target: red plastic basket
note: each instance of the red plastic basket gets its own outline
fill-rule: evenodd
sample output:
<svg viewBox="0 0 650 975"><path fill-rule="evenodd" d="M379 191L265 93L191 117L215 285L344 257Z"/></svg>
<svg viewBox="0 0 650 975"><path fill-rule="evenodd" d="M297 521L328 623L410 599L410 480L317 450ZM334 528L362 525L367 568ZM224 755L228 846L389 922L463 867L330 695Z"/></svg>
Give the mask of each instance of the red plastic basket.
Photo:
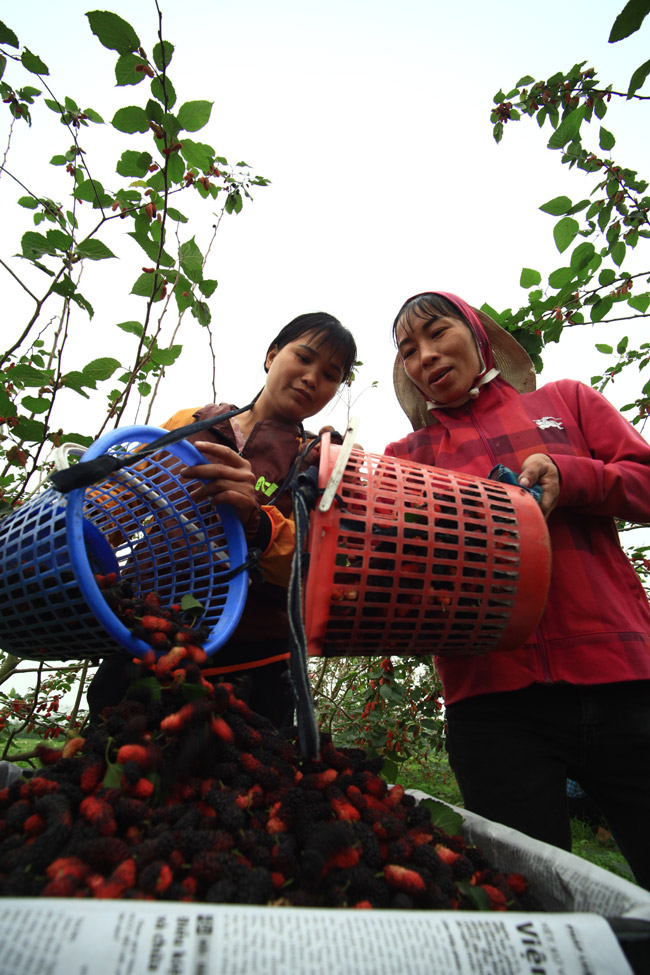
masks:
<svg viewBox="0 0 650 975"><path fill-rule="evenodd" d="M333 505L324 513L318 506L312 515L309 536L309 568L305 588L305 626L310 656L335 656L421 654L458 655L518 648L537 626L544 609L550 578L551 551L545 520L536 501L523 489L484 479L352 449ZM325 435L321 447L319 488L326 488L340 449Z"/></svg>

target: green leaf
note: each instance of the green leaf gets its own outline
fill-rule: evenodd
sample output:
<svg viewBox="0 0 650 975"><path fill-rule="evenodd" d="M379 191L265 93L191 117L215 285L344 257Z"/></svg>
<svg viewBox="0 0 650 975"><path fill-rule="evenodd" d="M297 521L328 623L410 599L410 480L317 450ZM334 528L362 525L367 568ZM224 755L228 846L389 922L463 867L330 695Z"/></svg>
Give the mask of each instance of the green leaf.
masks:
<svg viewBox="0 0 650 975"><path fill-rule="evenodd" d="M158 679L152 676L135 681L131 686L133 688L143 688L148 691L153 701L157 701L161 699L162 693L162 686Z"/></svg>
<svg viewBox="0 0 650 975"><path fill-rule="evenodd" d="M596 115L598 119L602 120L605 115L607 111L607 104L604 98L602 99L597 99L594 103L594 110Z"/></svg>
<svg viewBox="0 0 650 975"><path fill-rule="evenodd" d="M517 88L521 88L533 84L535 80L532 76L524 75L517 83Z"/></svg>
<svg viewBox="0 0 650 975"><path fill-rule="evenodd" d="M103 124L104 122L103 118L96 111L91 108L85 108L84 113L88 118L91 121L98 124Z"/></svg>
<svg viewBox="0 0 650 975"><path fill-rule="evenodd" d="M182 142L182 147L181 152L188 165L193 166L203 171L207 171L210 167L215 152L211 146L194 141L188 138L184 138Z"/></svg>
<svg viewBox="0 0 650 975"><path fill-rule="evenodd" d="M612 149L616 141L612 133L607 130L602 126L600 128L600 139L599 144L601 149L608 151Z"/></svg>
<svg viewBox="0 0 650 975"><path fill-rule="evenodd" d="M613 205L609 203L601 209L598 216L597 220L600 230L604 232L611 218Z"/></svg>
<svg viewBox="0 0 650 975"><path fill-rule="evenodd" d="M151 360L157 365L168 366L173 364L182 352L182 345L177 345L167 349L156 349L151 351Z"/></svg>
<svg viewBox="0 0 650 975"><path fill-rule="evenodd" d="M150 237L139 232L129 232L129 236L135 240L143 250L151 261L157 263L159 259L160 244ZM164 267L171 267L174 263L174 259L163 249L160 253L160 265Z"/></svg>
<svg viewBox="0 0 650 975"><path fill-rule="evenodd" d="M194 237L180 246L179 255L182 269L190 280L196 282L200 281L202 277L202 270L203 258L200 250L196 244Z"/></svg>
<svg viewBox="0 0 650 975"><path fill-rule="evenodd" d="M571 206L571 208L567 211L567 215L572 215L579 212L589 205L589 200L583 200Z"/></svg>
<svg viewBox="0 0 650 975"><path fill-rule="evenodd" d="M96 261L105 259L115 257L112 251L102 242L94 238L88 238L77 245L76 251L81 257Z"/></svg>
<svg viewBox="0 0 650 975"><path fill-rule="evenodd" d="M74 191L74 195L76 199L82 200L93 203L93 207L109 206L113 203L112 198L105 193L103 186L98 180L94 180L88 179L79 184Z"/></svg>
<svg viewBox="0 0 650 975"><path fill-rule="evenodd" d="M561 253L569 247L577 234L579 229L579 225L577 221L569 217L564 217L554 228L553 235L557 248Z"/></svg>
<svg viewBox="0 0 650 975"><path fill-rule="evenodd" d="M12 429L12 436L19 440L36 443L42 442L45 437L46 431L45 424L38 420L30 419L21 416L19 423Z"/></svg>
<svg viewBox="0 0 650 975"><path fill-rule="evenodd" d="M9 45L16 48L19 48L19 42L17 37L13 31L0 20L0 43Z"/></svg>
<svg viewBox="0 0 650 975"><path fill-rule="evenodd" d="M119 131L131 134L138 132L146 132L149 128L149 120L145 110L138 106L127 106L117 110L112 120L112 126Z"/></svg>
<svg viewBox="0 0 650 975"><path fill-rule="evenodd" d="M444 803L429 797L420 801L419 805L424 806L431 814L431 820L433 824L441 828L450 836L460 835L463 825L463 816Z"/></svg>
<svg viewBox="0 0 650 975"><path fill-rule="evenodd" d="M186 216L176 209L168 206L167 211L167 216L172 220L176 222L184 223L188 222L188 218Z"/></svg>
<svg viewBox="0 0 650 975"><path fill-rule="evenodd" d="M601 353L609 355L613 354L613 347L606 344L596 344L596 349Z"/></svg>
<svg viewBox="0 0 650 975"><path fill-rule="evenodd" d="M638 89L642 87L650 71L650 60L645 62L635 70L630 80L627 94L627 98L630 99Z"/></svg>
<svg viewBox="0 0 650 975"><path fill-rule="evenodd" d="M144 71L135 71L136 66L143 66L146 62L136 54L130 53L120 55L117 61L115 67L116 86L136 85L143 81L145 77Z"/></svg>
<svg viewBox="0 0 650 975"><path fill-rule="evenodd" d="M528 289L540 283L541 281L541 274L536 270L528 268L523 268L520 277L520 286L523 288Z"/></svg>
<svg viewBox="0 0 650 975"><path fill-rule="evenodd" d="M584 105L570 112L562 121L558 126L549 140L547 148L556 149L564 147L567 143L575 139L579 132L580 126L585 114L586 107Z"/></svg>
<svg viewBox="0 0 650 975"><path fill-rule="evenodd" d="M164 129L170 143L174 143L178 141L178 137L182 127L181 126L178 119L171 113L167 112L164 117ZM162 146L161 142L159 145Z"/></svg>
<svg viewBox="0 0 650 975"><path fill-rule="evenodd" d="M615 271L610 268L606 268L600 273L598 281L601 286L605 287L609 285L615 281L617 276Z"/></svg>
<svg viewBox="0 0 650 975"><path fill-rule="evenodd" d="M138 384L138 391L141 396L146 397L150 395L152 388L150 384L143 381Z"/></svg>
<svg viewBox="0 0 650 975"><path fill-rule="evenodd" d="M34 231L27 231L21 239L22 252L24 256L30 259L35 259L47 254L52 255L56 254L56 249L52 243L44 236Z"/></svg>
<svg viewBox="0 0 650 975"><path fill-rule="evenodd" d="M591 308L590 317L592 322L598 322L602 321L612 308L613 303L613 299L611 296L607 295L596 302Z"/></svg>
<svg viewBox="0 0 650 975"><path fill-rule="evenodd" d="M66 251L70 248L73 242L73 238L69 234L57 229L52 229L47 231L46 235L47 239L57 250Z"/></svg>
<svg viewBox="0 0 650 975"><path fill-rule="evenodd" d="M49 70L47 66L40 58L32 53L26 48L21 55L21 62L26 69L32 73L40 75L49 75Z"/></svg>
<svg viewBox="0 0 650 975"><path fill-rule="evenodd" d="M617 346L617 354L623 355L627 348L629 341L628 336L624 336L619 342Z"/></svg>
<svg viewBox="0 0 650 975"><path fill-rule="evenodd" d="M19 91L20 97L32 99L32 98L41 95L41 90L37 89L30 86L23 86Z"/></svg>
<svg viewBox="0 0 650 975"><path fill-rule="evenodd" d="M94 310L92 306L88 300L81 294L77 293L72 295L72 299L77 305L85 310L88 314L91 319L94 314Z"/></svg>
<svg viewBox="0 0 650 975"><path fill-rule="evenodd" d="M116 370L121 367L118 360L107 357L103 357L92 361L85 366L82 371L83 376L89 380L94 382L99 381L104 381L111 377Z"/></svg>
<svg viewBox="0 0 650 975"><path fill-rule="evenodd" d="M54 376L53 370L40 370L28 365L19 363L11 371L11 378L14 383L28 387L39 387L47 385L53 380Z"/></svg>
<svg viewBox="0 0 650 975"><path fill-rule="evenodd" d="M546 213L556 216L564 214L572 207L572 203L571 199L565 196L559 196L551 200L539 207L540 210Z"/></svg>
<svg viewBox="0 0 650 975"><path fill-rule="evenodd" d="M183 160L179 153L175 152L168 157L167 173L170 181L175 184L182 183L186 167Z"/></svg>
<svg viewBox="0 0 650 975"><path fill-rule="evenodd" d="M180 600L181 610L195 616L201 615L205 611L205 607L191 594L184 594Z"/></svg>
<svg viewBox="0 0 650 975"><path fill-rule="evenodd" d="M628 2L616 18L613 25L608 39L609 43L614 43L627 37L638 30L646 16L650 11L650 4L649 0L628 0Z"/></svg>
<svg viewBox="0 0 650 975"><path fill-rule="evenodd" d="M152 55L155 64L159 71L163 71L165 67L170 64L174 50L174 45L164 39L161 43L156 43L153 49Z"/></svg>
<svg viewBox="0 0 650 975"><path fill-rule="evenodd" d="M465 880L457 882L457 886L460 891L474 906L477 911L490 911L491 907L488 893L479 885L470 885L469 881Z"/></svg>
<svg viewBox="0 0 650 975"><path fill-rule="evenodd" d="M207 124L209 120L213 103L208 101L193 101L184 103L180 108L178 114L178 122L181 128L187 131L197 131Z"/></svg>
<svg viewBox="0 0 650 975"><path fill-rule="evenodd" d="M162 125L164 121L164 116L163 107L152 98L147 101L145 110L149 119L160 125Z"/></svg>
<svg viewBox="0 0 650 975"><path fill-rule="evenodd" d="M587 241L577 246L572 253L570 263L571 268L575 271L578 271L585 267L592 259L595 253L595 247L591 242Z"/></svg>
<svg viewBox="0 0 650 975"><path fill-rule="evenodd" d="M73 371L62 376L62 382L65 387L73 390L87 399L89 399L88 394L84 391L88 384L85 381L83 375L77 371Z"/></svg>
<svg viewBox="0 0 650 975"><path fill-rule="evenodd" d="M618 241L612 248L611 253L612 259L617 266L620 267L626 255L626 246L624 241Z"/></svg>
<svg viewBox="0 0 650 975"><path fill-rule="evenodd" d="M21 402L21 406L32 412L37 414L46 412L49 408L51 404L51 400L41 397L37 398L29 396L23 396Z"/></svg>
<svg viewBox="0 0 650 975"><path fill-rule="evenodd" d="M134 334L139 337L143 334L143 327L140 322L132 321L125 322L118 323L117 327L128 333Z"/></svg>
<svg viewBox="0 0 650 975"><path fill-rule="evenodd" d="M122 154L116 166L117 173L125 177L143 177L147 174L148 169L152 162L152 156L147 152L141 152L134 150L126 150Z"/></svg>
<svg viewBox="0 0 650 975"><path fill-rule="evenodd" d="M548 280L551 287L559 290L566 286L574 277L573 271L568 267L561 267L552 272L549 276Z"/></svg>
<svg viewBox="0 0 650 975"><path fill-rule="evenodd" d="M192 314L199 322L202 327L205 327L211 323L211 313L209 307L206 302L198 300L192 305Z"/></svg>
<svg viewBox="0 0 650 975"><path fill-rule="evenodd" d="M381 775L388 783L393 784L395 783L400 773L400 769L396 762L384 756L384 762L381 771Z"/></svg>
<svg viewBox="0 0 650 975"><path fill-rule="evenodd" d="M102 786L107 789L121 789L121 781L124 770L124 766L121 764L116 762L114 763L109 763L102 782Z"/></svg>
<svg viewBox="0 0 650 975"><path fill-rule="evenodd" d="M154 280L157 275L150 273L143 273L138 278L134 284L130 294L132 294L149 298L153 296L154 292ZM165 285L165 281L159 273L157 276L156 300L160 300L162 287Z"/></svg>
<svg viewBox="0 0 650 975"><path fill-rule="evenodd" d="M130 24L114 13L106 11L93 11L86 14L88 18L91 30L95 34L102 45L107 48L116 51L120 54L126 54L138 50L140 46L140 39Z"/></svg>
<svg viewBox="0 0 650 975"><path fill-rule="evenodd" d="M164 84L162 77L155 77L151 83L151 91L154 96L167 110L172 108L176 101L176 92L169 78L165 77Z"/></svg>
<svg viewBox="0 0 650 975"><path fill-rule="evenodd" d="M17 202L21 206L25 208L32 209L36 209L39 204L38 200L31 196L25 197L20 197Z"/></svg>
<svg viewBox="0 0 650 975"><path fill-rule="evenodd" d="M214 292L218 286L218 281L213 279L207 279L199 282L199 289L202 294L207 298L211 297Z"/></svg>
<svg viewBox="0 0 650 975"><path fill-rule="evenodd" d="M650 304L650 295L646 294L633 296L628 297L628 305L634 309L644 314Z"/></svg>

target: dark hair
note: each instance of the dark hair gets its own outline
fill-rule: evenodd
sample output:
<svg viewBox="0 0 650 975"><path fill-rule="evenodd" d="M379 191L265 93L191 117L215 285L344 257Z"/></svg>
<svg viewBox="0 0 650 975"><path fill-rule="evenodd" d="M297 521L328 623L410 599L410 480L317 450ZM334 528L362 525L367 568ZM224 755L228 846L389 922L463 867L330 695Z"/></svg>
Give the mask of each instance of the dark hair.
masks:
<svg viewBox="0 0 650 975"><path fill-rule="evenodd" d="M400 310L393 323L392 330L393 339L397 346L396 331L399 322L406 319L406 325L410 327L410 314L416 314L424 320L438 316L445 316L459 319L471 328L462 312L450 301L441 295L434 293L423 293L407 300Z"/></svg>
<svg viewBox="0 0 650 975"><path fill-rule="evenodd" d="M315 338L321 337L318 346L329 345L340 349L343 357L342 362L342 377L341 382L346 382L350 377L352 370L357 358L357 350L355 341L351 333L338 319L324 312L316 312L301 315L294 319L283 328L270 344L267 350L267 355L274 348L281 349L307 332L311 332Z"/></svg>

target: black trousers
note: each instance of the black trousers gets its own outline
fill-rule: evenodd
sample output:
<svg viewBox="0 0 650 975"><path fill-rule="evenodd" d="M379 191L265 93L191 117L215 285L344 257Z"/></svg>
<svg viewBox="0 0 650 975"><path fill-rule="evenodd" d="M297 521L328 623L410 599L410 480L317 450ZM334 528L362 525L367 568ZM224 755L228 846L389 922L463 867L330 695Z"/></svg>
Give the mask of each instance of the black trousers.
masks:
<svg viewBox="0 0 650 975"><path fill-rule="evenodd" d="M481 695L450 705L447 709L447 749L467 809L556 846L571 850L570 820L566 790L567 777L576 779L605 815L609 828L640 885L650 890L650 680L601 685L537 684L515 691Z"/></svg>

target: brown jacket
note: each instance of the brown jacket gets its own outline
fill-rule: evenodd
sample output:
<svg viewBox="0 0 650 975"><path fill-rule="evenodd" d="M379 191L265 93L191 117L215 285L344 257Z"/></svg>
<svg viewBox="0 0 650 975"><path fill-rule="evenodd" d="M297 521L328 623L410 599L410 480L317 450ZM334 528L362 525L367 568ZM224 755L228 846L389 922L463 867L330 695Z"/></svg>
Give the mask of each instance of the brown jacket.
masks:
<svg viewBox="0 0 650 975"><path fill-rule="evenodd" d="M280 658L288 657L288 653L277 654L277 642L288 637L289 631L286 602L287 598L286 588L291 568L295 537L290 489L281 490L300 449L303 435L300 426L273 421L258 422L244 443L239 442L231 421L226 420L187 439L191 441L212 441L226 445L248 460L257 479L256 492L260 507L260 528L253 544L261 548L260 566L264 579L258 579L253 572L247 602L239 624L229 644L218 651L209 663L222 664L229 670L245 669ZM185 409L174 414L162 427L170 431L195 421L222 414L237 409L232 404L208 404L200 409ZM273 641L276 645L270 655L264 641ZM237 644L230 654L230 644Z"/></svg>

